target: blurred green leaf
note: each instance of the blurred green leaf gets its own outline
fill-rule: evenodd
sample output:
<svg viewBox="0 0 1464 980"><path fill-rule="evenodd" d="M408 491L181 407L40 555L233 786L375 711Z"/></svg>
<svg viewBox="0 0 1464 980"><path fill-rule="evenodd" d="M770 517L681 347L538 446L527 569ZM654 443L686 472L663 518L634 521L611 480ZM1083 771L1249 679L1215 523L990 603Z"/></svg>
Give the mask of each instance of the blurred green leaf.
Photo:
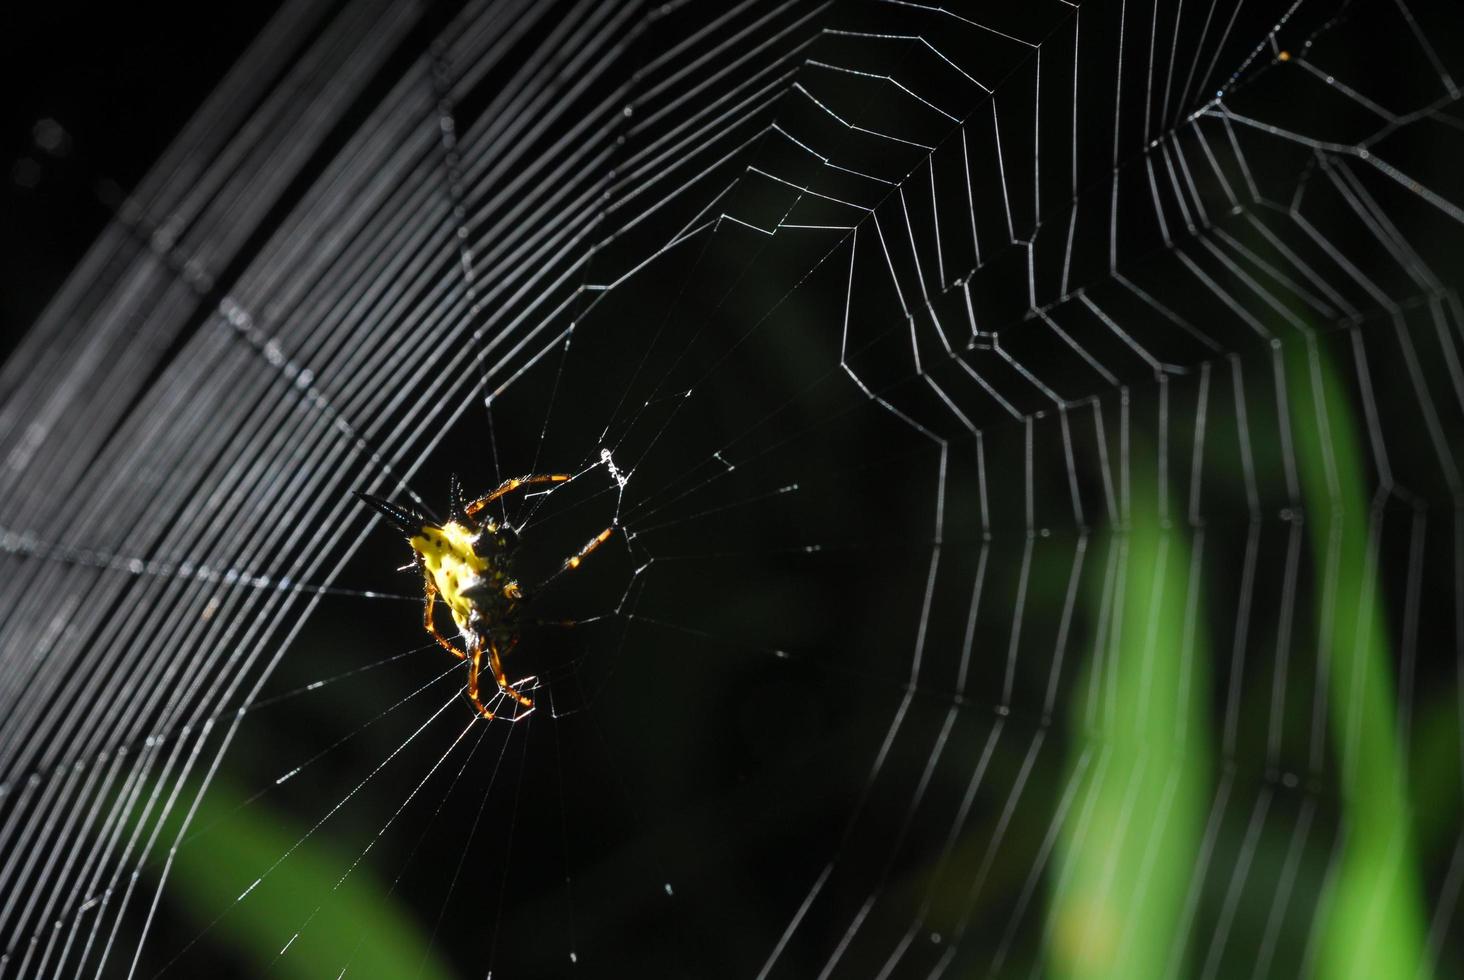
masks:
<svg viewBox="0 0 1464 980"><path fill-rule="evenodd" d="M456 974L435 956L418 924L364 862L335 850L321 834L304 837L304 831L259 798L248 802L225 780L214 778L192 818L190 835L175 853L169 877L169 900L198 915L199 941L230 946L250 965L247 973L283 977L316 978L339 976L344 966L348 977L419 978L423 980L449 980ZM175 809L161 839L171 839L184 808ZM186 973L186 957L173 970ZM247 890L241 897L240 881Z"/></svg>
<svg viewBox="0 0 1464 980"><path fill-rule="evenodd" d="M1204 706L1208 699L1207 653L1189 609L1191 544L1183 530L1159 527L1154 504L1138 489L1155 486L1155 474L1135 465L1132 531L1114 538L1123 565L1116 599L1107 617L1096 607L1091 620L1108 625L1097 662L1091 663L1074 691L1075 730L1086 731L1089 721L1084 716L1092 683L1100 684L1100 701L1116 706L1115 716L1104 719L1102 737L1077 743L1069 777L1083 781L1062 828L1048 958L1056 977L1154 977L1163 974L1173 937L1178 933L1191 871L1203 829L1211 763Z"/></svg>
<svg viewBox="0 0 1464 980"><path fill-rule="evenodd" d="M1289 402L1317 585L1316 617L1323 683L1328 687L1332 739L1340 770L1345 807L1342 844L1321 909L1320 977L1416 977L1424 958L1424 924L1406 784L1406 767L1399 751L1391 654L1377 579L1377 559L1357 433L1349 399L1322 348L1311 342L1288 357Z"/></svg>

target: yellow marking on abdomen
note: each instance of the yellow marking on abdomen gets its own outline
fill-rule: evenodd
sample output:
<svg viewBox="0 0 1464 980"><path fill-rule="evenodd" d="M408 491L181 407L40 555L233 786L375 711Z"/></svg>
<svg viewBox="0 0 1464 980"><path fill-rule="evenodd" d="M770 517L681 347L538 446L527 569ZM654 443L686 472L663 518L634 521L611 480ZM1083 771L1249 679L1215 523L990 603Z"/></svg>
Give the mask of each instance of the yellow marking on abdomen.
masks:
<svg viewBox="0 0 1464 980"><path fill-rule="evenodd" d="M418 554L425 570L432 578L441 597L448 606L455 623L462 629L467 629L474 603L463 595L463 589L479 582L489 569L489 562L477 554L474 547L478 535L456 522L449 522L441 528L426 528L410 539L411 545Z"/></svg>

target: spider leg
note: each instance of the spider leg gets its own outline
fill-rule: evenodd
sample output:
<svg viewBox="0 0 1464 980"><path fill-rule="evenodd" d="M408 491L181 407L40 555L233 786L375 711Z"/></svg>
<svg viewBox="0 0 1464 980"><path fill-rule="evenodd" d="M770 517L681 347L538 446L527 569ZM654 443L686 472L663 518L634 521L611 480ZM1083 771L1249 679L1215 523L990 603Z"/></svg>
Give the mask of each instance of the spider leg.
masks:
<svg viewBox="0 0 1464 980"><path fill-rule="evenodd" d="M531 589L525 592L526 597L534 596L560 576L579 567L588 556L595 551L611 537L614 531L614 526L606 528L592 538L576 553L565 559L561 567Z"/></svg>
<svg viewBox="0 0 1464 980"><path fill-rule="evenodd" d="M484 720L492 720L496 715L481 701L479 680L484 642L479 642L474 645L474 649L470 664L467 694L469 698ZM494 641L488 639L487 644L490 669L500 690L527 708L532 709L534 704L533 700L510 686L502 668L500 654ZM516 638L511 638L508 647L509 652L517 642ZM514 720L525 716L527 711L516 716Z"/></svg>
<svg viewBox="0 0 1464 980"><path fill-rule="evenodd" d="M468 697L480 715L486 720L493 720L496 715L481 702L479 695L479 678L482 649L482 642L473 644L473 652L470 662L467 690Z"/></svg>
<svg viewBox="0 0 1464 980"><path fill-rule="evenodd" d="M582 563L583 559L596 550L610 538L613 532L613 527L607 527L585 544L578 553L566 559L564 565L564 570L572 570L576 568Z"/></svg>
<svg viewBox="0 0 1464 980"><path fill-rule="evenodd" d="M426 631L443 647L459 659L467 659L467 655L458 649L437 631L434 620L435 601L437 594L437 590L430 576L424 576L426 593L423 624Z"/></svg>
<svg viewBox="0 0 1464 980"><path fill-rule="evenodd" d="M532 707L534 703L532 699L518 691L509 685L502 666L500 653L496 642L491 639L488 642L489 664L499 688L506 694L526 707ZM518 644L517 636L509 637L505 654L511 651Z"/></svg>
<svg viewBox="0 0 1464 980"><path fill-rule="evenodd" d="M533 484L552 483L562 483L571 479L571 474L557 473L555 474L531 474L506 480L495 490L466 504L464 508L467 516L472 517L490 503L521 487Z"/></svg>

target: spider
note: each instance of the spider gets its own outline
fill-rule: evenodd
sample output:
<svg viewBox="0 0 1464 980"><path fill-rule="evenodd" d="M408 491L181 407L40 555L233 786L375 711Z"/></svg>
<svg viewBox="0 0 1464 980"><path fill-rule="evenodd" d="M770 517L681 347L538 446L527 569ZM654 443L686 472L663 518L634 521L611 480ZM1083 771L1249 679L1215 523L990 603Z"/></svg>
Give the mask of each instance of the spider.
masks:
<svg viewBox="0 0 1464 980"><path fill-rule="evenodd" d="M564 483L571 478L569 474L532 474L511 478L486 495L465 503L458 476L450 477L450 519L441 523L411 508L358 491L357 496L378 511L388 522L406 534L415 558L405 569L421 568L425 591L424 629L447 651L470 664L466 694L482 718L492 720L495 714L479 699L479 667L484 654L499 689L526 710L517 711L511 720L520 720L531 711L535 702L508 682L501 661L517 645L521 605L528 600L512 572L518 533L511 525L479 516L484 507L508 494L531 485ZM577 568L585 558L608 540L614 528L606 528L594 537L537 588L541 588L563 573ZM440 597L447 606L461 636L466 652L439 633L435 624L435 602Z"/></svg>

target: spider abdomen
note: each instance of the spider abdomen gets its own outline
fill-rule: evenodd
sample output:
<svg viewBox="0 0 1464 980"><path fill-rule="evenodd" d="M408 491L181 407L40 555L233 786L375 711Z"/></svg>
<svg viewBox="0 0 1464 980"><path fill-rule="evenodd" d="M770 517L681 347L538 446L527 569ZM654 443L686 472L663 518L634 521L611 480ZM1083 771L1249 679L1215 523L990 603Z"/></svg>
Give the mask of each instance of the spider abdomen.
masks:
<svg viewBox="0 0 1464 980"><path fill-rule="evenodd" d="M426 573L431 577L441 598L448 607L456 625L466 633L479 606L468 593L482 585L485 581L503 575L494 566L494 562L475 551L479 533L451 520L441 527L426 526L409 540Z"/></svg>

